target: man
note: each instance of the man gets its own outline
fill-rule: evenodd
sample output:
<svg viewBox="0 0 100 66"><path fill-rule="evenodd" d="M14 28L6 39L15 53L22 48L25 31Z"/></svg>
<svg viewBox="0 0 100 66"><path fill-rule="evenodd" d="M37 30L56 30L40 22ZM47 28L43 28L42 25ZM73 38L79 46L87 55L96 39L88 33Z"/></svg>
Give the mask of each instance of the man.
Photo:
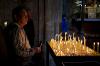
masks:
<svg viewBox="0 0 100 66"><path fill-rule="evenodd" d="M9 59L13 58L11 62L12 65L14 62L15 65L22 66L28 65L29 61L30 61L32 56L34 56L34 54L42 52L41 51L41 47L37 47L31 48L30 43L29 45L29 41L23 27L27 24L28 20L28 14L26 8L22 6L19 6L14 9L13 10L12 15L14 23L7 26L5 30L6 36L7 45L8 47Z"/></svg>

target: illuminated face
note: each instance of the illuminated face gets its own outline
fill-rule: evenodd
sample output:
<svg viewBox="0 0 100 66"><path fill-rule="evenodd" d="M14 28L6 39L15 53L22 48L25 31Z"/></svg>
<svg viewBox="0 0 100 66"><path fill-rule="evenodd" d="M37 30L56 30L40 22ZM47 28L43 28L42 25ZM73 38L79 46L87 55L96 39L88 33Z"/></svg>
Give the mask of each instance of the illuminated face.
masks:
<svg viewBox="0 0 100 66"><path fill-rule="evenodd" d="M28 15L26 10L24 8L20 13L20 17L19 22L20 20L21 24L26 25L28 21Z"/></svg>

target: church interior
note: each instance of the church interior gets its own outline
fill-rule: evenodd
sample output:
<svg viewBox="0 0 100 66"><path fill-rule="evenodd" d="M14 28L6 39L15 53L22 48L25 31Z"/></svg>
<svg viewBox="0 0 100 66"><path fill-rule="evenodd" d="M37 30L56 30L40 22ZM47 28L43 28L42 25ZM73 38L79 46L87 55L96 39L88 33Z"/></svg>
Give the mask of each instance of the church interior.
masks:
<svg viewBox="0 0 100 66"><path fill-rule="evenodd" d="M12 23L12 9L17 6L20 5L24 5L30 9L32 17L34 29L33 28L34 35L35 36L29 36L33 38L34 37L34 39L32 39L34 44L33 47L35 47L39 46L40 43L42 43L42 58L37 58L39 61L40 59L39 66L69 66L80 65L93 64L100 65L100 1L98 0L0 0L0 66L3 66L9 63L7 57L7 48L5 39L3 31L4 31L5 27L11 23Z"/></svg>

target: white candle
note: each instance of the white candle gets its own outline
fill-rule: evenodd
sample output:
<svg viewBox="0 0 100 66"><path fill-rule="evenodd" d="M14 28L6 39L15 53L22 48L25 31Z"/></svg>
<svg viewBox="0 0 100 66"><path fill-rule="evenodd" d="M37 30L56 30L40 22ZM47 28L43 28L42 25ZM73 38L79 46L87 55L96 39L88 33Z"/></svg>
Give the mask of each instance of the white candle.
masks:
<svg viewBox="0 0 100 66"><path fill-rule="evenodd" d="M62 32L61 31L60 36L62 36Z"/></svg>
<svg viewBox="0 0 100 66"><path fill-rule="evenodd" d="M78 38L78 42L80 42L79 36Z"/></svg>
<svg viewBox="0 0 100 66"><path fill-rule="evenodd" d="M71 40L71 35L68 35L68 41Z"/></svg>
<svg viewBox="0 0 100 66"><path fill-rule="evenodd" d="M57 38L58 34L55 35L55 40L57 40Z"/></svg>
<svg viewBox="0 0 100 66"><path fill-rule="evenodd" d="M66 42L66 38L67 32L65 32L65 40Z"/></svg>
<svg viewBox="0 0 100 66"><path fill-rule="evenodd" d="M93 50L95 50L95 41L93 44Z"/></svg>
<svg viewBox="0 0 100 66"><path fill-rule="evenodd" d="M59 37L60 35L60 44L63 38L62 37L62 33L60 33Z"/></svg>
<svg viewBox="0 0 100 66"><path fill-rule="evenodd" d="M59 38L59 34L56 34L55 36L55 40L57 40L58 42Z"/></svg>
<svg viewBox="0 0 100 66"><path fill-rule="evenodd" d="M80 40L78 36L78 40L77 44L80 45L81 48Z"/></svg>
<svg viewBox="0 0 100 66"><path fill-rule="evenodd" d="M97 52L99 52L99 42L97 42Z"/></svg>
<svg viewBox="0 0 100 66"><path fill-rule="evenodd" d="M84 36L84 46L86 46L86 40Z"/></svg>
<svg viewBox="0 0 100 66"><path fill-rule="evenodd" d="M83 43L82 39L81 41L81 45Z"/></svg>
<svg viewBox="0 0 100 66"><path fill-rule="evenodd" d="M70 41L71 39L71 35L69 35Z"/></svg>
<svg viewBox="0 0 100 66"><path fill-rule="evenodd" d="M58 33L57 37L58 35L58 43L60 40L60 35Z"/></svg>

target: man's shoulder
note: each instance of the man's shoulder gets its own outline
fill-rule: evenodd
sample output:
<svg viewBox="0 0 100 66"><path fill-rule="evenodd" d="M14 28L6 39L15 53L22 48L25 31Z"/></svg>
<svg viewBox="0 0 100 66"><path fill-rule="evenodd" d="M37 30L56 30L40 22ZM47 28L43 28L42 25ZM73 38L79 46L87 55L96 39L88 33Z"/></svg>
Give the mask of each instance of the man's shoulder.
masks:
<svg viewBox="0 0 100 66"><path fill-rule="evenodd" d="M5 31L9 31L7 32L12 31L19 29L17 28L19 27L15 24L9 24L6 28L5 26Z"/></svg>

